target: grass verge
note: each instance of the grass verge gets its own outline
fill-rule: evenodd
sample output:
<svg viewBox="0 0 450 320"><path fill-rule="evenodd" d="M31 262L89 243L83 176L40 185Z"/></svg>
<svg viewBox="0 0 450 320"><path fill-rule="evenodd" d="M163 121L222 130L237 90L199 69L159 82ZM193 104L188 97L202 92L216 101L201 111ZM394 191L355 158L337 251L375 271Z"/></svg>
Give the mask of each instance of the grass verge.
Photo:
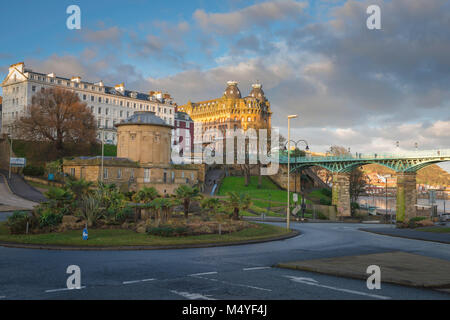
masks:
<svg viewBox="0 0 450 320"><path fill-rule="evenodd" d="M141 234L128 230L115 230L93 229L89 229L89 241L82 241L82 230L69 231L61 233L55 233L32 235L10 235L6 223L0 223L0 242L27 244L52 245L71 246L89 247L93 246L98 247L121 246L167 246L174 245L223 243L253 240L258 240L285 235L289 233L285 228L264 224L257 224L258 228L251 228L228 234L220 235L208 235L192 236L168 238L155 236L150 236L146 234Z"/></svg>
<svg viewBox="0 0 450 320"><path fill-rule="evenodd" d="M426 228L419 228L415 230L420 231L422 231L436 233L450 233L450 227L433 227L429 228L430 227Z"/></svg>

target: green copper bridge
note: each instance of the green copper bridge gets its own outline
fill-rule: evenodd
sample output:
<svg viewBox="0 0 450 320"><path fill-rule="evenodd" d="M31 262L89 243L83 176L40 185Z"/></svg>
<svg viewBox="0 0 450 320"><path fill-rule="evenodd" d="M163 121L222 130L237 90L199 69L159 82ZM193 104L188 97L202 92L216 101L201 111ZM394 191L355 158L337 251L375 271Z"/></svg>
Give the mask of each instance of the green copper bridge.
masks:
<svg viewBox="0 0 450 320"><path fill-rule="evenodd" d="M339 215L344 216L351 216L350 197L350 173L356 168L370 164L378 164L389 168L395 171L397 176L397 221L402 221L416 216L416 203L417 199L416 188L416 173L427 166L441 162L450 161L450 149L443 150L415 151L402 153L362 154L335 156L314 157L310 156L300 157L290 157L291 172L296 172L303 168L315 166L321 167L333 173L332 202L337 208ZM288 159L287 155L280 155L280 164L288 164Z"/></svg>

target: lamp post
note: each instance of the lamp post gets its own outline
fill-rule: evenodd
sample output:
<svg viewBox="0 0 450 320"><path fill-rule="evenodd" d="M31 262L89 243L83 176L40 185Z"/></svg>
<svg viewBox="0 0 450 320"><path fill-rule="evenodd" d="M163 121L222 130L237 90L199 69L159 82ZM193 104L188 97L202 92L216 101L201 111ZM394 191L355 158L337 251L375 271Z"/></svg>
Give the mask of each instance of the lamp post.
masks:
<svg viewBox="0 0 450 320"><path fill-rule="evenodd" d="M101 165L101 176L100 178L102 183L104 180L104 129L102 126L101 131L101 136L102 148Z"/></svg>
<svg viewBox="0 0 450 320"><path fill-rule="evenodd" d="M306 145L305 150L305 151L309 151L310 150L308 142L305 140L301 139L296 141L292 140L287 141L284 148L285 148L286 151L286 145L289 141L293 143L295 147L295 150L299 149L298 146L299 143L302 142ZM294 192L297 193L297 187L296 189L297 183L297 172L295 172L294 178L295 176ZM300 170L300 182L301 180L301 168ZM300 190L299 190L301 193L301 182L300 185ZM288 152L290 151L289 149Z"/></svg>
<svg viewBox="0 0 450 320"><path fill-rule="evenodd" d="M12 166L11 165L11 161L13 149L12 150L13 143L12 136L11 139L8 135L10 142L9 140L10 144L10 155L9 159L10 157L9 162L9 179L11 179L11 170Z"/></svg>
<svg viewBox="0 0 450 320"><path fill-rule="evenodd" d="M287 228L289 231L290 227L290 120L298 117L296 116L298 115L289 115L288 118L288 172L287 191Z"/></svg>

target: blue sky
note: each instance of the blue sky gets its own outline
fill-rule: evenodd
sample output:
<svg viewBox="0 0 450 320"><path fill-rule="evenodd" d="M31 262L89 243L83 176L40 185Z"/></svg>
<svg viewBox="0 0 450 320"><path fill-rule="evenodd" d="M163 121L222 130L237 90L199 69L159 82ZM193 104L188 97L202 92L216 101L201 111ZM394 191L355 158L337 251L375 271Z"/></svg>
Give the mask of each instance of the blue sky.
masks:
<svg viewBox="0 0 450 320"><path fill-rule="evenodd" d="M349 147L356 152L379 152L395 150L395 142L400 141L401 150L412 150L416 141L421 149L450 148L450 2L445 0L398 0L394 1L372 0L258 1L231 0L217 1L67 1L63 0L31 1L18 0L7 2L0 14L0 26L3 30L0 49L0 76L5 77L9 65L21 61L34 70L68 77L78 75L89 81L103 80L110 86L124 81L127 88L143 91L158 89L170 92L178 103L218 97L222 94L227 80L237 80L242 93L247 95L254 80L260 80L274 112L273 123L286 133L286 115L293 113L299 114L298 124L294 124L293 135L308 140L314 151L324 151L334 144ZM382 30L371 31L366 28L366 7L377 3L381 8ZM66 8L74 3L81 7L82 30L66 29Z"/></svg>

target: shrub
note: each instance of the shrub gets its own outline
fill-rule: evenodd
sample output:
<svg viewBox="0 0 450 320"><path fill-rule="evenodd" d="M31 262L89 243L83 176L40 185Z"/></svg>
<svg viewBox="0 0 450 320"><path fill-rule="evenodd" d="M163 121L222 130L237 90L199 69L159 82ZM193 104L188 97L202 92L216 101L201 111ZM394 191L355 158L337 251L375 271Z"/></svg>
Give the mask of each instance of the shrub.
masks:
<svg viewBox="0 0 450 320"><path fill-rule="evenodd" d="M325 205L329 206L333 203L328 199L320 198L319 202L321 205Z"/></svg>
<svg viewBox="0 0 450 320"><path fill-rule="evenodd" d="M30 165L26 165L23 170L23 174L27 176L32 176L36 177L43 176L45 172L44 168L42 167L37 167Z"/></svg>
<svg viewBox="0 0 450 320"><path fill-rule="evenodd" d="M134 212L132 208L130 207L124 207L124 208L118 211L115 217L116 222L122 223L129 219L133 218L134 214Z"/></svg>
<svg viewBox="0 0 450 320"><path fill-rule="evenodd" d="M44 211L43 212L39 218L39 225L41 228L48 227L53 227L58 225L62 222L63 214L61 214L55 213L48 209Z"/></svg>
<svg viewBox="0 0 450 320"><path fill-rule="evenodd" d="M409 220L411 223L411 221L413 222L417 222L429 219L426 217L422 217L418 216L420 217L414 217Z"/></svg>
<svg viewBox="0 0 450 320"><path fill-rule="evenodd" d="M28 212L16 211L8 218L7 223L7 225L11 234L24 234L26 231L26 227L29 216Z"/></svg>
<svg viewBox="0 0 450 320"><path fill-rule="evenodd" d="M163 226L155 227L148 227L147 230L147 234L152 235L165 237L169 237L184 236L188 234L189 229L187 227L177 226L179 227L174 227L166 225L161 225Z"/></svg>
<svg viewBox="0 0 450 320"><path fill-rule="evenodd" d="M324 214L321 212L316 212L316 218L320 220L328 220L328 217Z"/></svg>
<svg viewBox="0 0 450 320"><path fill-rule="evenodd" d="M331 198L332 196L332 192L331 190L326 188L322 188L320 191L322 194L326 196Z"/></svg>

